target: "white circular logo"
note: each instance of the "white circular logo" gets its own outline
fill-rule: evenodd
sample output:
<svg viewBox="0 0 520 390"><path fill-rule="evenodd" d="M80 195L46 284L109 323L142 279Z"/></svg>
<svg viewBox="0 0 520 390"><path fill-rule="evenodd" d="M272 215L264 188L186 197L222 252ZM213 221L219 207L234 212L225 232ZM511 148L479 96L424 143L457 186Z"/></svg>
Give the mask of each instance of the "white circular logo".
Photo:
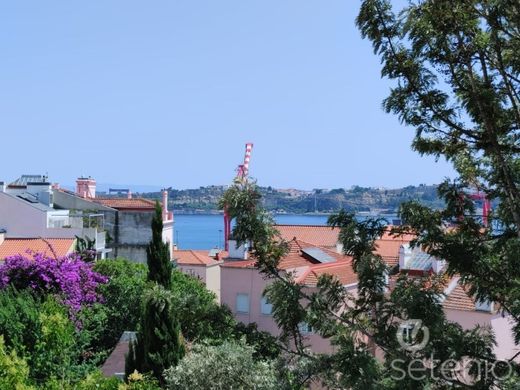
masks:
<svg viewBox="0 0 520 390"><path fill-rule="evenodd" d="M396 335L398 341L402 348L408 351L413 352L421 350L426 346L429 340L429 331L428 327L422 325L422 320L418 319L410 319L404 321L400 324ZM422 339L419 343L418 337L421 330L422 332Z"/></svg>

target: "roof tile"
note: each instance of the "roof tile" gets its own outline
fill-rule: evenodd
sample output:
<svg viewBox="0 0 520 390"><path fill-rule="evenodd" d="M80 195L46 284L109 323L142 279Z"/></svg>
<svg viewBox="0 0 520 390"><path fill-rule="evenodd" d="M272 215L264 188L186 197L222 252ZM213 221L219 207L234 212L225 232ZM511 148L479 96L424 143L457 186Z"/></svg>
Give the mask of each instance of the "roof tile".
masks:
<svg viewBox="0 0 520 390"><path fill-rule="evenodd" d="M45 239L39 238L6 238L2 244L0 244L0 259L4 259L8 257L20 254L24 256L28 251L35 252L45 253L52 256L52 252L48 245L50 245L58 257L64 256L72 252L74 248L74 239L70 238L58 238L60 239L52 238Z"/></svg>
<svg viewBox="0 0 520 390"><path fill-rule="evenodd" d="M130 209L155 210L155 201L149 199L139 198L92 198L88 200L90 200L105 206L117 209Z"/></svg>

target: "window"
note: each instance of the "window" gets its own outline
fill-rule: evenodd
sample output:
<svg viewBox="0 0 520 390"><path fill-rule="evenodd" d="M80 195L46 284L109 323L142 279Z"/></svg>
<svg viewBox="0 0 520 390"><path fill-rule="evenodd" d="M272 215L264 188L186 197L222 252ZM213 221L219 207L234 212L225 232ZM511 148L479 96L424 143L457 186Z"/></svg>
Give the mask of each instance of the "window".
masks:
<svg viewBox="0 0 520 390"><path fill-rule="evenodd" d="M272 313L272 305L265 296L261 298L261 313L265 315L271 315Z"/></svg>
<svg viewBox="0 0 520 390"><path fill-rule="evenodd" d="M313 333L313 329L312 328L309 324L305 322L301 322L298 327L300 332L300 333L305 334Z"/></svg>
<svg viewBox="0 0 520 390"><path fill-rule="evenodd" d="M475 309L478 311L492 312L493 310L493 306L494 306L492 302L488 300L479 300L475 302Z"/></svg>
<svg viewBox="0 0 520 390"><path fill-rule="evenodd" d="M239 293L236 297L236 311L239 313L249 313L249 296L248 294Z"/></svg>

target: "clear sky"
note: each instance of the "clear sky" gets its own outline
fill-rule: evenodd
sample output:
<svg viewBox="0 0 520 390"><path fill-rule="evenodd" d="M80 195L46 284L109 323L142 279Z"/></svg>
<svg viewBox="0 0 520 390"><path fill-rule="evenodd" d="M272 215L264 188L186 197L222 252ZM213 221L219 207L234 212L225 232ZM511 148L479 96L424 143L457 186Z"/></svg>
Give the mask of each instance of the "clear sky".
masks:
<svg viewBox="0 0 520 390"><path fill-rule="evenodd" d="M380 65L368 42L362 40L354 22L360 2L349 0L157 0L151 1L111 0L67 1L3 1L0 6L0 180L11 180L23 173L49 173L51 180L70 185L78 175L92 175L99 182L145 184L183 188L229 183L243 157L244 142L254 142L250 173L262 184L283 188L334 188L355 185L396 187L410 184L437 183L453 173L448 164L420 156L409 148L414 130L400 125L396 117L382 111L381 102L388 92L390 83L380 78Z"/></svg>

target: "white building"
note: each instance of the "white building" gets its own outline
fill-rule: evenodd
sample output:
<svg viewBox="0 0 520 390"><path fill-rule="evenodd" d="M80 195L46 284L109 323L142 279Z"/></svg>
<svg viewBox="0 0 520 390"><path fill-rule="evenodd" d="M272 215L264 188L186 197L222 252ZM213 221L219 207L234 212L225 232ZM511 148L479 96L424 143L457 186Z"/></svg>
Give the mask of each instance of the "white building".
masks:
<svg viewBox="0 0 520 390"><path fill-rule="evenodd" d="M86 239L95 240L95 248L100 258L104 258L108 250L105 247L105 233L103 229L103 216L98 214L80 213L72 213L66 209L58 209L54 207L52 184L47 181L47 177L38 175L24 175L8 185L0 181L0 229L5 230L5 238L73 238L78 237Z"/></svg>

